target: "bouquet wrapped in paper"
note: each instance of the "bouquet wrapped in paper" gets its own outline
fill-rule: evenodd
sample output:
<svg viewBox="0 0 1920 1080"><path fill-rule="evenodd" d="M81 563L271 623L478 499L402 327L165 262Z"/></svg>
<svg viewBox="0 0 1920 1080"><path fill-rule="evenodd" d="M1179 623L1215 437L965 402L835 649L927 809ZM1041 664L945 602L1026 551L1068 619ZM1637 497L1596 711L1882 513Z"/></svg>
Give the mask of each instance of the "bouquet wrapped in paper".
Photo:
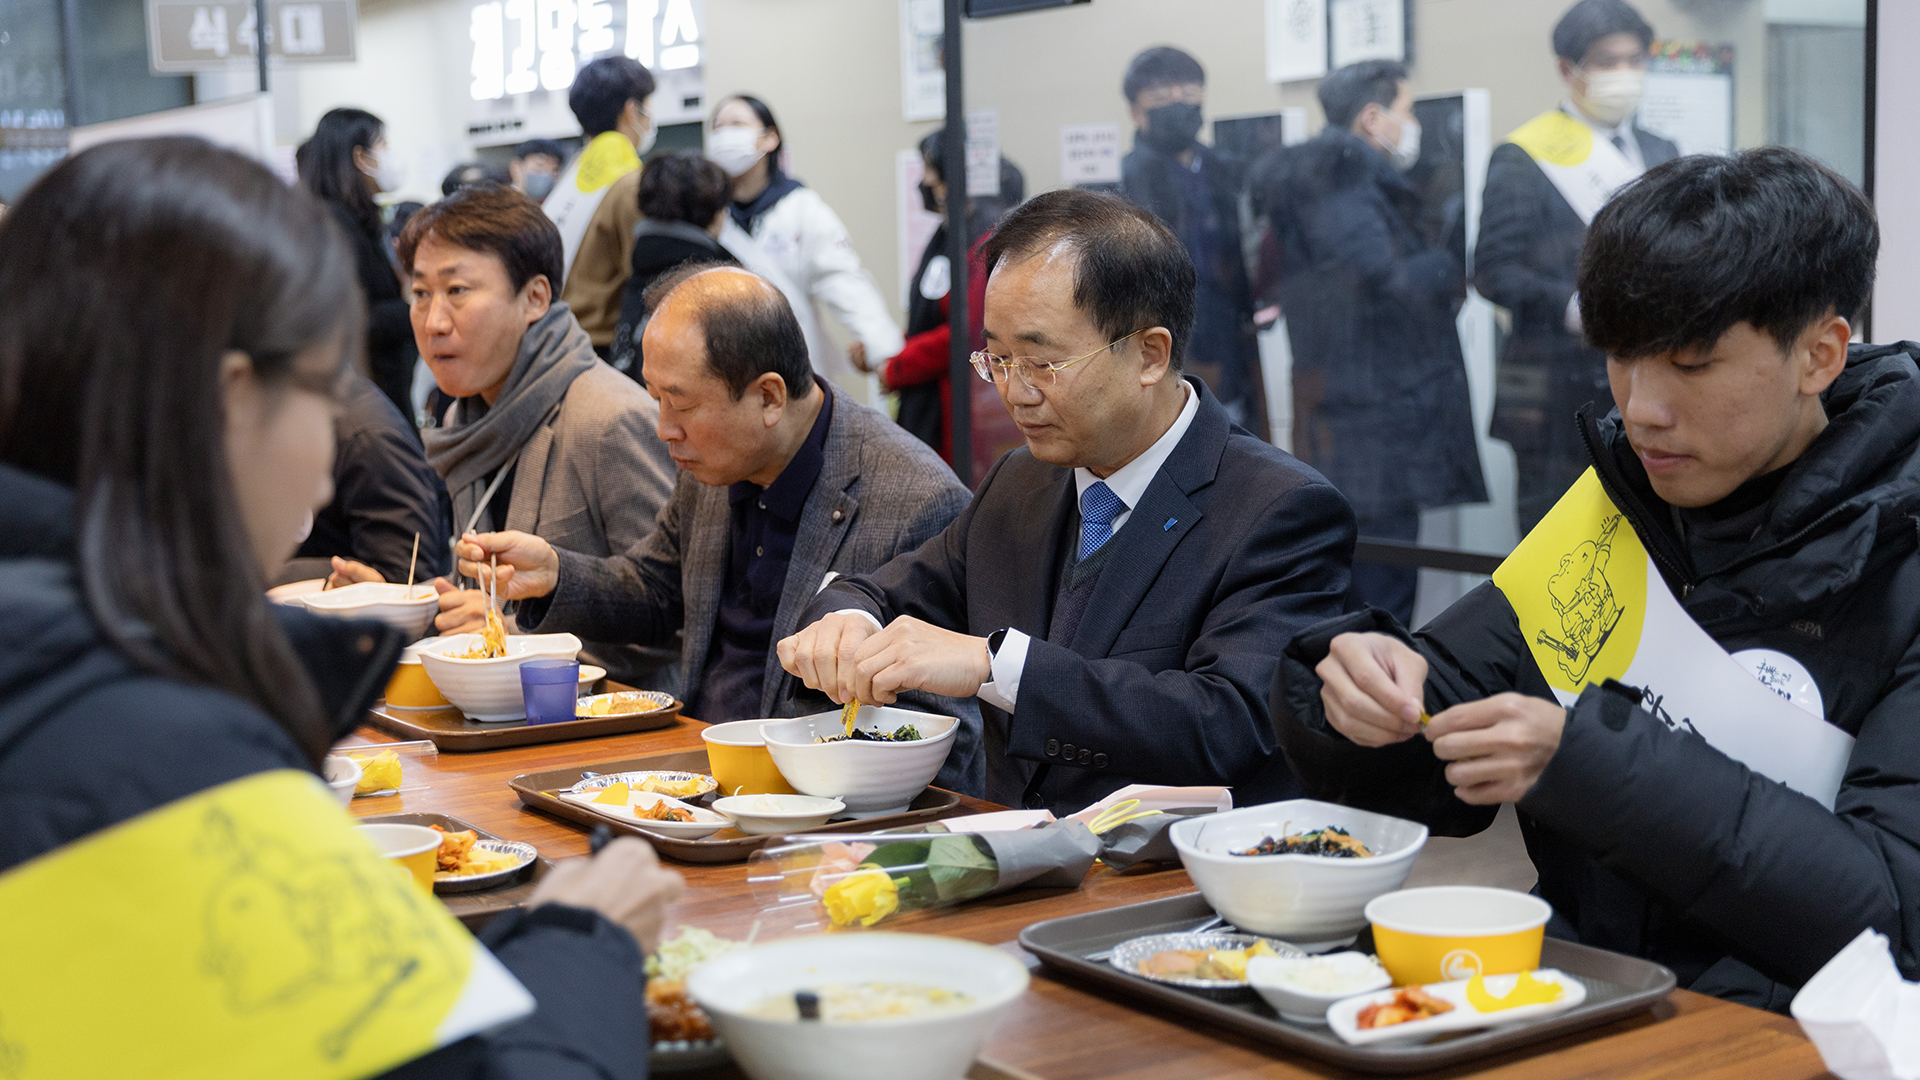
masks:
<svg viewBox="0 0 1920 1080"><path fill-rule="evenodd" d="M978 833L952 832L800 835L779 846L755 851L748 865L749 881L762 907L787 909L810 904L831 927L870 927L894 915L952 905L1020 887L1078 887L1100 850L1100 840L1082 823L1062 820L1031 829Z"/></svg>

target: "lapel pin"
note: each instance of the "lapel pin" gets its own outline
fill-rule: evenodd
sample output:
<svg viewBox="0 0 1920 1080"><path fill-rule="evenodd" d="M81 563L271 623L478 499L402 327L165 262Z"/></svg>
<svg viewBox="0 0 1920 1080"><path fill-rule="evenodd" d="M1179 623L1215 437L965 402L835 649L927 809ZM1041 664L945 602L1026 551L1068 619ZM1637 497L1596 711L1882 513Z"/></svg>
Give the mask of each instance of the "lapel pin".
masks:
<svg viewBox="0 0 1920 1080"><path fill-rule="evenodd" d="M1177 522L1177 518L1170 517L1163 527L1163 531L1169 531Z"/></svg>

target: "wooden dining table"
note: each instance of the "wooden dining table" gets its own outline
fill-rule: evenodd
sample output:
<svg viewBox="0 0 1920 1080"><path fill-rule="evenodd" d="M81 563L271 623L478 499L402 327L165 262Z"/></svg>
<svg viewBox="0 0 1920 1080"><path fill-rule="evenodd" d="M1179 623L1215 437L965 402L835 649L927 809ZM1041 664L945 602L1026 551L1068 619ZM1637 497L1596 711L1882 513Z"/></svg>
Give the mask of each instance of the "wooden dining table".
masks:
<svg viewBox="0 0 1920 1080"><path fill-rule="evenodd" d="M1004 948L1027 961L1035 974L1030 989L995 1030L973 1075L1001 1080L1130 1080L1158 1077L1279 1079L1362 1076L1181 1017L1156 1015L1150 1007L1108 996L1049 974L1014 943L1021 929L1038 921L1191 892L1195 886L1178 867L1119 872L1097 864L1077 890L1022 890L940 911L916 913L888 923L890 929L954 936ZM1829 1076L1812 1044L1789 1017L1680 990L1644 1014L1425 1076L1546 1079L1585 1077L1711 1080L1804 1080ZM589 835L577 825L523 807L507 783L515 775L700 747L703 723L683 717L664 730L477 753L441 753L412 767L428 787L392 796L354 799L352 810L361 816L427 811L453 816L503 837L532 843L546 859L586 855ZM687 889L671 910L668 927L696 926L726 937L745 938L759 913L742 864L690 865L669 863L685 876ZM391 742L393 737L365 726L354 741ZM956 814L1002 809L969 797ZM739 1076L729 1068L711 1076Z"/></svg>

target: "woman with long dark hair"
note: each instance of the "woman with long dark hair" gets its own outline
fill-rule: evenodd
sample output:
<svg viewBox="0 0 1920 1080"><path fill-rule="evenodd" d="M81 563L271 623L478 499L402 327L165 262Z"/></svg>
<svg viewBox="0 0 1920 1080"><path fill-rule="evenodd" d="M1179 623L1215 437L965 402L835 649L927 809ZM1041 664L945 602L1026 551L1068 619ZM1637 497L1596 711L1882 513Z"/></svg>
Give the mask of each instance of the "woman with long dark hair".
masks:
<svg viewBox="0 0 1920 1080"><path fill-rule="evenodd" d="M381 210L374 195L397 190L405 181L404 165L387 144L384 121L372 113L354 108L333 108L320 118L313 137L298 150L297 163L301 184L330 208L352 242L356 267L367 310L366 353L370 377L408 418L414 417L411 388L417 355L409 319L409 310L385 235Z"/></svg>
<svg viewBox="0 0 1920 1080"><path fill-rule="evenodd" d="M791 306L816 317L802 320L815 370L828 375L843 371L842 358L863 373L900 350L904 339L871 275L863 268L844 224L819 194L785 172L779 159L785 142L770 107L758 97L738 94L722 99L712 117L705 153L732 177L731 223L719 240L745 264L768 277L787 294ZM843 358L820 331L817 313L824 307L855 337Z"/></svg>
<svg viewBox="0 0 1920 1080"><path fill-rule="evenodd" d="M624 842L549 874L529 909L488 926L483 950L358 841L313 774L328 746L356 723L391 671L402 635L376 622L332 622L267 604L262 583L293 548L304 516L328 498L337 389L365 329L351 253L319 204L252 161L194 138L113 142L71 157L40 180L0 224L0 511L0 886L9 940L64 943L14 956L0 990L6 1037L54 1075L141 1071L157 1059L193 1074L293 1075L293 1058L320 1052L412 1076L645 1076L639 948L653 940L678 882L641 843ZM434 1050L437 1027L396 1035L393 1025L437 991L446 1010L468 972L447 958L457 952L493 980L489 998L539 1010L507 1027ZM189 1014L160 1041L75 1039L53 1026L123 991L124 979L160 1010L211 992L228 1008ZM112 921L67 900L138 894ZM112 965L115 987L69 976ZM27 991L44 1007L19 1010Z"/></svg>

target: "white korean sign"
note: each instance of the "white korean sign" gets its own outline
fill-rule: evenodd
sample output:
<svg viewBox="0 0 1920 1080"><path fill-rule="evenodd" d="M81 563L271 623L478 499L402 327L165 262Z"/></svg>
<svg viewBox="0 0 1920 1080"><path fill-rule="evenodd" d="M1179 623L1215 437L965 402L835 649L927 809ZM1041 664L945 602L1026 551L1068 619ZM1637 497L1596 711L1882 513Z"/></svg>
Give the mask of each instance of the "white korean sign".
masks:
<svg viewBox="0 0 1920 1080"><path fill-rule="evenodd" d="M1090 124L1065 125L1060 128L1061 182L1067 185L1117 183L1121 180L1120 158L1120 128L1116 122Z"/></svg>
<svg viewBox="0 0 1920 1080"><path fill-rule="evenodd" d="M249 0L210 2L203 0L146 0L150 70L159 74L247 68L254 65L260 36L255 5ZM268 0L266 36L269 57L276 61L313 62L348 62L356 59L357 0Z"/></svg>
<svg viewBox="0 0 1920 1080"><path fill-rule="evenodd" d="M700 0L483 0L469 8L470 96L474 102L488 102L543 91L566 91L580 67L602 56L626 54L647 67L658 83L651 106L656 124L699 120L703 112L704 7Z"/></svg>

